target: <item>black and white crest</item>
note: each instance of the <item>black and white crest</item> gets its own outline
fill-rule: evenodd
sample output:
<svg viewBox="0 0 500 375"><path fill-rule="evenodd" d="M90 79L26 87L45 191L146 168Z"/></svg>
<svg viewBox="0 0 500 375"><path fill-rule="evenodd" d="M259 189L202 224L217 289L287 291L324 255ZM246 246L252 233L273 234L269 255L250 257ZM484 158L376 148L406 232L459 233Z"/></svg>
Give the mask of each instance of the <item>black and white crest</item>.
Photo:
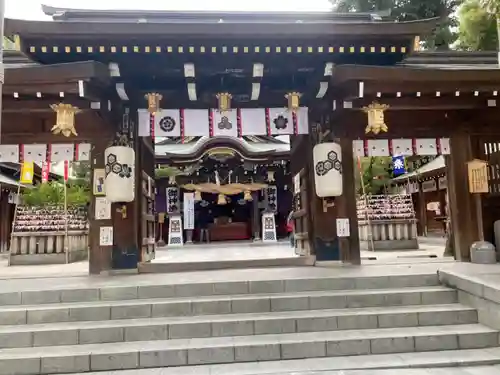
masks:
<svg viewBox="0 0 500 375"><path fill-rule="evenodd" d="M165 132L170 132L174 129L176 124L175 120L171 117L169 116L167 116L160 119L159 124L160 129L164 131Z"/></svg>
<svg viewBox="0 0 500 375"><path fill-rule="evenodd" d="M286 129L288 125L288 119L283 116L284 115L279 115L273 120L274 126L275 124L276 129L281 130Z"/></svg>
<svg viewBox="0 0 500 375"><path fill-rule="evenodd" d="M229 120L227 116L222 116L221 120L218 124L218 128L222 130L222 129L226 129L228 130L232 129L232 124Z"/></svg>

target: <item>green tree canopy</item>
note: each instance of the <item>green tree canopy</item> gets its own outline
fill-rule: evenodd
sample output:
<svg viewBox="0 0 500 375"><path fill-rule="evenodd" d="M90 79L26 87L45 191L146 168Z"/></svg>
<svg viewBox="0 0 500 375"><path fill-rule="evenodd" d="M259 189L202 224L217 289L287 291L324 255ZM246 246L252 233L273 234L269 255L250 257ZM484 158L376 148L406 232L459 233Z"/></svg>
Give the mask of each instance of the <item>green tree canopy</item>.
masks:
<svg viewBox="0 0 500 375"><path fill-rule="evenodd" d="M453 16L461 0L330 0L333 6L334 11L339 12L373 12L390 11L393 19L400 21L407 21L437 17L441 17L443 21L434 35L422 41L426 49L449 49L450 45L456 40L456 34L451 30L456 24L456 20Z"/></svg>
<svg viewBox="0 0 500 375"><path fill-rule="evenodd" d="M482 5L479 0L467 0L460 8L458 14L459 28L457 48L462 50L479 51L493 51L497 49L498 42L496 26L495 16L489 13Z"/></svg>
<svg viewBox="0 0 500 375"><path fill-rule="evenodd" d="M360 195L364 193L369 194L380 194L384 193L385 188L389 183L391 178L392 162L392 157L365 157L367 158L360 158L361 174L359 170L359 166L356 167L355 176L355 180L357 192ZM364 186L364 190L362 185L362 183Z"/></svg>

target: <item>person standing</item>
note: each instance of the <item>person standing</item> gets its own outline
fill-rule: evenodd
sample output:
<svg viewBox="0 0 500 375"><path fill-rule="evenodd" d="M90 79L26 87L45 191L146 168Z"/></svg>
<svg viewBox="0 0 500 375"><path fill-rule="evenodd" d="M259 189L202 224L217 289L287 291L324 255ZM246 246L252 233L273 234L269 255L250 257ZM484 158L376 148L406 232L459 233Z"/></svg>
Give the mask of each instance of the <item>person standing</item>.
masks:
<svg viewBox="0 0 500 375"><path fill-rule="evenodd" d="M287 231L289 236L291 248L295 248L295 244L294 227L293 211L291 211L288 216L287 221Z"/></svg>

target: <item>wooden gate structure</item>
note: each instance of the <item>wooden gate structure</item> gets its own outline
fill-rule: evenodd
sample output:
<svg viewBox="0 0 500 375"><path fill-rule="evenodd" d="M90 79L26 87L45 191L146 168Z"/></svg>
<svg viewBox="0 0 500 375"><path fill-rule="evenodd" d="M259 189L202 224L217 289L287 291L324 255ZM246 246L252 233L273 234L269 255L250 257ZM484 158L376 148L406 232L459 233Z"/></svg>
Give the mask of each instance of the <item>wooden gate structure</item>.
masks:
<svg viewBox="0 0 500 375"><path fill-rule="evenodd" d="M208 109L216 107L216 93L231 92L235 108L286 107L285 94L300 92L300 105L308 107L309 135L292 135L291 170L305 185L300 197L305 203L296 214L299 224L301 252L326 260L332 252L338 251L343 261L359 265L360 257L354 184L354 139L386 140L405 139L433 140L437 150L442 138L449 138L452 150L448 167L452 219L457 260L469 260L469 244L481 237L476 227L469 225L481 213L467 188L466 161L484 156L474 145L475 139L499 138L497 96L500 85L500 71L494 66L483 65L470 54L417 53L418 37L432 33L439 20L432 19L409 22L394 22L369 14L297 13L161 12L97 11L44 7L45 13L53 17L53 22L6 19L6 35L16 43L17 51L7 54L3 103L1 145L91 143L90 159L93 168L104 168L104 149L118 134L130 140L136 149L136 201L124 206L113 204L111 220L95 220L91 206L90 239L90 273L97 274L111 269L137 268L137 263L150 260L154 251L149 242L153 203L147 181L153 175L154 153L151 137L138 137L138 110L147 107L145 95L154 91L163 95L162 108ZM342 147L343 195L330 203L318 198L314 192L313 145L325 141L338 141ZM71 104L83 111L75 116L77 135L68 138L50 133L56 117L50 106L59 103ZM387 105L381 116L388 128L387 132L364 134L367 123L366 107L375 102ZM336 217L350 219L350 237L338 240L335 225ZM113 246L99 246L99 233L102 226L114 227ZM493 218L490 214L484 221L488 239ZM419 142L412 141L412 152L418 153Z"/></svg>

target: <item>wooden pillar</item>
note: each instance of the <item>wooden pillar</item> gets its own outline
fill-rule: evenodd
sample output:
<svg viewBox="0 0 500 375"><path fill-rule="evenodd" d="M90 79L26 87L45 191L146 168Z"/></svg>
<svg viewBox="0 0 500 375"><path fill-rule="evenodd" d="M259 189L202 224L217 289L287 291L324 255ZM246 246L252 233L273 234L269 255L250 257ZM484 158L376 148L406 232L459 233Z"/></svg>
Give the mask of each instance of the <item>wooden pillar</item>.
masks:
<svg viewBox="0 0 500 375"><path fill-rule="evenodd" d="M100 247L100 230L101 226L113 226L112 220L96 220L95 213L95 202L96 198L92 192L88 215L89 223L89 274L97 275L104 271L109 271L112 267L112 246L104 247ZM90 159L92 188L96 182L94 180L95 175L94 170L97 169L104 169L105 165L104 155L104 151L110 140L103 139L93 141Z"/></svg>
<svg viewBox="0 0 500 375"><path fill-rule="evenodd" d="M426 204L425 193L423 192L422 183L418 181L418 215L420 230L421 231L420 235L425 236L427 236L427 213Z"/></svg>
<svg viewBox="0 0 500 375"><path fill-rule="evenodd" d="M126 135L132 139L132 145L135 151L135 166L134 170L135 186L135 198L133 202L112 204L112 215L114 232L113 245L113 259L112 266L114 270L129 270L136 269L141 259L141 254L142 238L141 233L142 217L140 200L142 196L143 183L142 172L142 165L144 164L143 145L142 139L138 137L137 128L132 126L138 122L133 120L137 118L137 111L129 108L123 108L122 113L123 117L118 127L121 133Z"/></svg>
<svg viewBox="0 0 500 375"><path fill-rule="evenodd" d="M310 205L307 213L310 217L310 228L308 228L308 233L309 239L312 245L311 249L317 260L322 261L331 261L340 259L340 252L338 239L336 233L336 208L331 204L326 205L324 200L318 197L315 190L315 169L313 159L313 146L320 141L311 134L307 141L308 146L306 149L308 163L306 167L306 187L307 199Z"/></svg>
<svg viewBox="0 0 500 375"><path fill-rule="evenodd" d="M482 207L477 207L473 197L468 190L467 162L474 158L473 150L470 135L463 132L455 131L450 138L451 154L447 160L447 168L450 217L452 222L453 238L455 254L455 259L462 261L470 261L470 247L473 242L478 241L481 237L476 223L478 222L478 215L482 215L481 211Z"/></svg>
<svg viewBox="0 0 500 375"><path fill-rule="evenodd" d="M347 138L341 138L339 141L342 151L342 166L343 192L342 196L336 199L337 211L336 217L349 219L350 231L350 237L339 238L339 244L342 261L357 265L361 264L359 234L356 202L355 167L352 140ZM331 224L335 229L335 222Z"/></svg>
<svg viewBox="0 0 500 375"><path fill-rule="evenodd" d="M256 192L252 192L252 230L253 240L255 241L259 241L261 240L260 231L261 231L260 226L260 222L259 197L259 193L258 191Z"/></svg>

